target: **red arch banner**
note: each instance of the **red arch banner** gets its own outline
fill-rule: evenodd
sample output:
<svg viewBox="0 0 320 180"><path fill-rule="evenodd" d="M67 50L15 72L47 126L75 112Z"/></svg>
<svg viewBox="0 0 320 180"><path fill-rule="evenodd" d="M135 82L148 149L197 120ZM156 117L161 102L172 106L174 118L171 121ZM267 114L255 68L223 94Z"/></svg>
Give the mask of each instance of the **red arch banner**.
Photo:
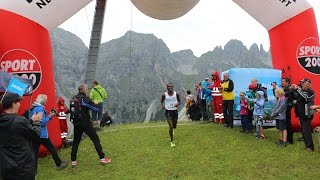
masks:
<svg viewBox="0 0 320 180"><path fill-rule="evenodd" d="M287 77L291 78L292 82L297 84L302 78L309 78L312 83L312 88L316 94L315 104L320 104L320 83L318 83L320 76L320 50L317 26L316 25L315 17L313 9L309 9L288 20L273 28L269 32L270 38L273 67L277 69L283 70L283 77ZM292 123L293 129L296 131L300 130L300 125L297 118L293 118ZM319 113L314 118L312 125L313 128L320 125ZM292 111L292 117L296 116Z"/></svg>
<svg viewBox="0 0 320 180"><path fill-rule="evenodd" d="M32 103L38 94L46 94L48 97L48 102L46 106L46 111L49 112L51 108L56 107L56 95L54 83L54 76L52 58L52 53L50 39L48 30L54 29L86 5L93 0L90 0L36 0L0 0L0 22L1 26L0 31L0 70L20 75L29 78L33 80L33 85L35 90L32 97L26 97L20 109L22 111L30 107L30 100ZM58 148L60 148L62 144L58 118L54 118L49 122L48 127L49 135L54 145ZM46 152L45 150L42 146L39 153L43 156Z"/></svg>
<svg viewBox="0 0 320 180"><path fill-rule="evenodd" d="M36 98L38 94L46 94L48 97L48 103L46 106L46 111L49 112L51 108L56 107L56 95L54 83L54 77L52 60L51 45L48 30L47 30L38 24L23 17L5 10L0 10L0 20L4 19L7 21L1 23L3 28L0 28L0 70L16 74L25 77L27 77L33 80L33 85L34 91L32 95L33 99L31 97L27 97L21 102L22 104L20 111L26 110L30 107L30 103ZM50 137L53 143L59 148L61 147L61 141L59 125L58 119L54 118L49 122L48 126ZM45 149L40 149L43 154Z"/></svg>

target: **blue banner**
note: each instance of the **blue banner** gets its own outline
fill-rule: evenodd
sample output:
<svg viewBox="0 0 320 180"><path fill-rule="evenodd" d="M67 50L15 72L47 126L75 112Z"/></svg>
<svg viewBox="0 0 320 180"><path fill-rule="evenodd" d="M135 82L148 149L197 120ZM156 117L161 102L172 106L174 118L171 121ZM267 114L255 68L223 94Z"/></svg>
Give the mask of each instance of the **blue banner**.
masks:
<svg viewBox="0 0 320 180"><path fill-rule="evenodd" d="M24 83L13 77L12 78L7 88L7 91L18 94L19 96L23 96L23 95L25 91L28 86L28 85Z"/></svg>
<svg viewBox="0 0 320 180"><path fill-rule="evenodd" d="M251 83L251 79L256 78L263 87L267 88L268 100L265 104L265 116L269 116L274 105L275 99L274 95L273 94L271 83L274 82L278 83L277 87L280 87L281 83L281 71L279 70L274 69L256 68L234 68L224 72L228 72L229 76L230 79L233 80L234 84L234 91L235 95L234 102L234 119L240 119L239 110L240 112L240 99L239 94L240 92L244 92L249 96L250 96L250 92L248 88L249 84ZM221 75L222 77L223 75L224 71ZM265 118L268 119L268 117Z"/></svg>
<svg viewBox="0 0 320 180"><path fill-rule="evenodd" d="M28 86L25 91L24 94L25 95L31 95L32 93L33 87L32 80L30 79L25 78L5 72L0 70L0 92L6 92L7 89L12 78L13 78L17 79L25 84L29 85Z"/></svg>

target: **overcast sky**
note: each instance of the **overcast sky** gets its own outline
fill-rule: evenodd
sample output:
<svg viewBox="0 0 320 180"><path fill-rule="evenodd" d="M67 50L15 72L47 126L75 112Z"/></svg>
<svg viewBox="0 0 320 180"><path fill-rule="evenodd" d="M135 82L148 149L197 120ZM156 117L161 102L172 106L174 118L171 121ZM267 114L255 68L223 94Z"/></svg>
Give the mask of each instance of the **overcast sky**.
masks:
<svg viewBox="0 0 320 180"><path fill-rule="evenodd" d="M201 0L189 13L182 17L174 20L164 21L153 19L143 14L132 5L130 0L107 0L105 19L102 39L102 43L121 37L129 30L141 33L153 33L159 38L164 40L168 47L173 52L185 49L191 49L197 57L204 53L212 50L216 46L224 46L230 39L237 39L242 41L248 48L254 43L263 44L265 50L269 50L269 37L267 31L249 15L231 0ZM89 44L93 19L95 0L84 8L60 26L62 28L75 34L80 37L87 46ZM318 23L318 31L320 28L320 0L307 0L313 5Z"/></svg>

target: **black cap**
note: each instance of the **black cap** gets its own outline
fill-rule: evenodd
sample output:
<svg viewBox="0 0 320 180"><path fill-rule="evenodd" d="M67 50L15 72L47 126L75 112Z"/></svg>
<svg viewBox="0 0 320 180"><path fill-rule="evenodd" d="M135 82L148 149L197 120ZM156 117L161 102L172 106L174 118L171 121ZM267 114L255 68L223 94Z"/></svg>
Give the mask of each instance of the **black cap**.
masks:
<svg viewBox="0 0 320 180"><path fill-rule="evenodd" d="M307 78L303 78L305 79L300 80L300 82L306 82L311 83L311 80Z"/></svg>
<svg viewBox="0 0 320 180"><path fill-rule="evenodd" d="M12 104L18 102L23 99L23 98L18 95L18 94L8 92L6 93L0 97L1 104L2 104L4 108L8 108L11 107Z"/></svg>

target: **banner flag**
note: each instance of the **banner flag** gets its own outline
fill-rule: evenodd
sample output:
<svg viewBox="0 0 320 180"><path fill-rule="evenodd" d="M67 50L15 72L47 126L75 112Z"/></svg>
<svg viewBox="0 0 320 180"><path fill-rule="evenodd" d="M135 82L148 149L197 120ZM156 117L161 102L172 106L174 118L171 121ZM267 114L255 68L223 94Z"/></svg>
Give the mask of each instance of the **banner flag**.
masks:
<svg viewBox="0 0 320 180"><path fill-rule="evenodd" d="M10 82L8 86L7 91L11 91L10 92L18 94L19 96L23 96L23 95L25 91L28 86L28 85L24 83L13 77Z"/></svg>

